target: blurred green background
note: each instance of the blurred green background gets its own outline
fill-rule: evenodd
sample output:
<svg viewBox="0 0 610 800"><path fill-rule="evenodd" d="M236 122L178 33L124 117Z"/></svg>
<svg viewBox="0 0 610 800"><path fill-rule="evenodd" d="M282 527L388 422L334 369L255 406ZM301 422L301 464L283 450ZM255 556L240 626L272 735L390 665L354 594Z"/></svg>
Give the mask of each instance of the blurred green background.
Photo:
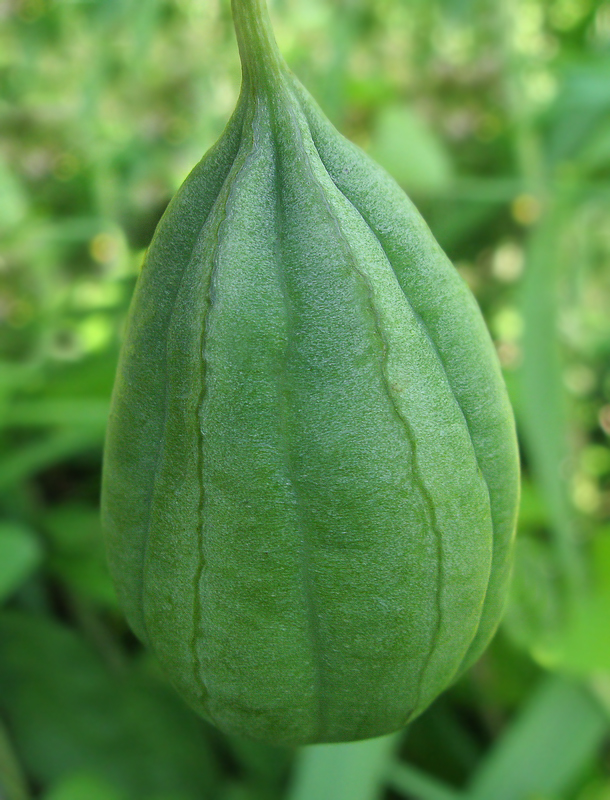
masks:
<svg viewBox="0 0 610 800"><path fill-rule="evenodd" d="M481 304L498 349L517 416L525 465L514 581L507 614L494 643L475 668L401 735L353 745L308 748L295 753L224 736L192 714L167 686L155 663L128 632L108 578L97 517L101 456L108 402L125 314L144 251L170 196L224 127L239 91L239 67L227 0L1 0L0 16L0 799L11 800L444 800L610 800L610 90L610 3L593 0L277 0L272 6L278 39L286 58L338 128L378 159L409 192Z"/></svg>

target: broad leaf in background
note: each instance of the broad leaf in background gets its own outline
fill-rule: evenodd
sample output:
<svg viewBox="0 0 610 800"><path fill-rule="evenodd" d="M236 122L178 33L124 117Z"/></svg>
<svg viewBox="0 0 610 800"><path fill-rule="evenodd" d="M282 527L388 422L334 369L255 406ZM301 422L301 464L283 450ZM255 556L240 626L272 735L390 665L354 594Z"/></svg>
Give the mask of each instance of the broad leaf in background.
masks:
<svg viewBox="0 0 610 800"><path fill-rule="evenodd" d="M563 671L578 676L592 676L604 672L610 674L610 634L608 630L610 618L610 527L598 532L591 546L591 559L592 575L587 587L574 603L566 625L557 643L557 667Z"/></svg>
<svg viewBox="0 0 610 800"><path fill-rule="evenodd" d="M599 748L610 727L610 720L591 694L577 684L558 678L549 678L544 680L486 758L474 777L467 792L468 800L520 800L537 797L566 797L588 765L594 762Z"/></svg>
<svg viewBox="0 0 610 800"><path fill-rule="evenodd" d="M529 536L522 536L516 542L513 578L506 613L502 625L507 634L516 645L530 652L533 658L544 666L557 665L559 642L565 623L565 602L557 567L550 546L545 542Z"/></svg>
<svg viewBox="0 0 610 800"><path fill-rule="evenodd" d="M118 789L109 781L93 772L75 772L59 782L44 796L44 800L129 800L128 795Z"/></svg>
<svg viewBox="0 0 610 800"><path fill-rule="evenodd" d="M90 771L133 800L151 800L164 794L199 800L213 791L218 775L203 723L181 704L161 680L156 681L134 663L124 675L113 674L95 654L72 632L51 620L15 612L0 613L0 713L6 720L21 758L34 779L43 785L54 785L76 771Z"/></svg>
<svg viewBox="0 0 610 800"><path fill-rule="evenodd" d="M3 723L0 720L0 797L3 800L29 800L29 795L26 780Z"/></svg>
<svg viewBox="0 0 610 800"><path fill-rule="evenodd" d="M0 522L0 604L7 598L36 570L42 559L42 550L39 540L33 532L23 525L6 522Z"/></svg>
<svg viewBox="0 0 610 800"><path fill-rule="evenodd" d="M388 762L399 744L401 734L395 734L357 742L323 745L314 745L301 749L297 761L291 789L287 796L289 800L312 800L316 798L328 800L380 800L387 777Z"/></svg>
<svg viewBox="0 0 610 800"><path fill-rule="evenodd" d="M118 605L106 562L98 509L83 504L71 503L53 507L43 516L42 525L50 541L49 570L71 588L75 592L96 602L100 606L115 609Z"/></svg>
<svg viewBox="0 0 610 800"><path fill-rule="evenodd" d="M377 116L373 128L369 151L371 156L389 172L406 190L428 194L436 194L447 188L453 177L451 158L442 141L431 127L413 110L405 106L389 106L382 109Z"/></svg>

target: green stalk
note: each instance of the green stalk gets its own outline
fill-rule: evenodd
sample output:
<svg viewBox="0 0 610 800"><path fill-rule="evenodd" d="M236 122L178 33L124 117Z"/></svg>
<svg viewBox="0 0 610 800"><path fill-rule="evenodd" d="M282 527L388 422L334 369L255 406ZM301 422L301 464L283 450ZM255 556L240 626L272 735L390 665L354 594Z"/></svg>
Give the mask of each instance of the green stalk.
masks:
<svg viewBox="0 0 610 800"><path fill-rule="evenodd" d="M265 0L232 0L232 13L242 65L244 82L252 84L257 89L273 90L286 69L286 65L277 45Z"/></svg>

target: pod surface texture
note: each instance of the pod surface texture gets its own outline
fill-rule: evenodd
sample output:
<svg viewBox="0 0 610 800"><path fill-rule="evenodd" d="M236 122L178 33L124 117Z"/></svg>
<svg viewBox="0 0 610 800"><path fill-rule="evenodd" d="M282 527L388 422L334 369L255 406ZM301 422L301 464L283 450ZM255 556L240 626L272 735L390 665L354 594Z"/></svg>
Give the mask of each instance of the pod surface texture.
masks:
<svg viewBox="0 0 610 800"><path fill-rule="evenodd" d="M287 745L355 740L389 733L405 725L478 658L498 625L507 589L518 499L518 460L513 418L495 353L476 302L406 195L383 170L337 132L280 59L261 0L233 0L244 75L238 106L222 137L190 174L160 221L137 284L115 384L104 461L102 513L111 569L130 626L155 653L173 684L190 705L224 731Z"/></svg>

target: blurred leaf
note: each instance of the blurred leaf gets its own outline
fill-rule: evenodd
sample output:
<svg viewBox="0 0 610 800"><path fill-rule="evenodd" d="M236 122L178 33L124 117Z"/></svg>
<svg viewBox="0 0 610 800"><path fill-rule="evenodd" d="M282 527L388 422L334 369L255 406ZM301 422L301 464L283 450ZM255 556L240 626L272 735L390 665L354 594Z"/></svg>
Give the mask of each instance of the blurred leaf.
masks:
<svg viewBox="0 0 610 800"><path fill-rule="evenodd" d="M589 170L593 171L610 167L610 120L602 120L593 133L582 153L582 162Z"/></svg>
<svg viewBox="0 0 610 800"><path fill-rule="evenodd" d="M293 754L291 750L281 747L276 747L252 740L239 737L222 737L224 746L230 751L232 757L239 763L241 772L250 786L266 786L280 790L283 786L293 759Z"/></svg>
<svg viewBox="0 0 610 800"><path fill-rule="evenodd" d="M556 667L571 674L587 675L601 671L610 671L610 633L608 633L608 620L610 620L610 590L602 593L589 595L580 598L570 616L564 632L557 645Z"/></svg>
<svg viewBox="0 0 610 800"><path fill-rule="evenodd" d="M577 675L589 675L601 672L610 672L610 630L607 625L610 618L610 529L598 534L592 542L592 561L593 579L585 591L575 602L566 626L558 643L557 666L565 671Z"/></svg>
<svg viewBox="0 0 610 800"><path fill-rule="evenodd" d="M589 763L594 760L610 725L610 721L590 694L583 687L557 677L549 677L542 683L488 755L475 775L468 792L468 800L522 800L539 795L564 797Z"/></svg>
<svg viewBox="0 0 610 800"><path fill-rule="evenodd" d="M548 516L548 512L540 493L538 486L534 483L526 475L522 477L521 488L521 496L519 512L518 530L522 531L526 530L535 531L548 527L549 520Z"/></svg>
<svg viewBox="0 0 610 800"><path fill-rule="evenodd" d="M40 371L41 365L35 361L27 363L12 363L0 360L0 398L4 393L9 394L16 390L34 382L40 383Z"/></svg>
<svg viewBox="0 0 610 800"><path fill-rule="evenodd" d="M78 428L61 430L5 453L0 460L0 489L4 489L33 476L44 469L56 463L87 451L93 448L99 449L103 443L105 426L101 425L88 428Z"/></svg>
<svg viewBox="0 0 610 800"><path fill-rule="evenodd" d="M422 774L429 773L444 784L454 786L462 785L480 759L483 746L469 722L455 705L451 701L451 696L445 695L438 698L428 710L409 724L401 750L402 759L412 767L417 768Z"/></svg>
<svg viewBox="0 0 610 800"><path fill-rule="evenodd" d="M29 800L30 797L22 771L16 757L4 726L0 722L0 797L3 800Z"/></svg>
<svg viewBox="0 0 610 800"><path fill-rule="evenodd" d="M0 424L7 426L33 427L57 425L85 425L97 428L105 426L108 416L109 402L95 399L67 400L41 399L43 400L21 402L9 408L3 416Z"/></svg>
<svg viewBox="0 0 610 800"><path fill-rule="evenodd" d="M420 210L441 246L449 252L459 252L459 249L472 243L473 239L477 239L481 229L487 229L498 215L504 205L504 201L487 198L480 199L468 189L464 192L455 194L449 191L443 195L435 195L433 199L419 203Z"/></svg>
<svg viewBox="0 0 610 800"><path fill-rule="evenodd" d="M86 409L91 416L86 420L105 424L106 416L102 420L103 406L107 408L116 370L118 351L113 347L106 351L92 354L79 362L62 365L62 369L57 369L47 376L44 385L44 398L50 401L61 400L54 408L67 408L62 403L75 403L76 408ZM77 405L77 400L83 404Z"/></svg>
<svg viewBox="0 0 610 800"><path fill-rule="evenodd" d="M450 157L441 140L420 116L405 106L389 106L381 109L376 118L373 129L369 151L372 157L388 171L405 189L430 194L438 193L450 184L453 172Z"/></svg>
<svg viewBox="0 0 610 800"><path fill-rule="evenodd" d="M560 91L549 113L550 133L550 154L557 160L579 157L587 147L587 140L592 136L597 136L597 125L610 110L610 86L608 82L608 58L606 54L600 53L585 57L580 60L570 60L563 67L561 78Z"/></svg>
<svg viewBox="0 0 610 800"><path fill-rule="evenodd" d="M342 744L316 745L301 749L298 754L291 788L287 796L289 800L376 800L382 796L383 788L392 757L399 741L399 735L392 735L363 741Z"/></svg>
<svg viewBox="0 0 610 800"><path fill-rule="evenodd" d="M77 593L94 600L101 605L113 608L117 607L116 597L107 566L98 509L75 503L61 505L51 509L45 513L42 523L52 543L52 550L49 560L49 568Z"/></svg>
<svg viewBox="0 0 610 800"><path fill-rule="evenodd" d="M204 733L203 723L162 685L148 674L133 666L127 675L113 675L74 633L50 620L13 612L0 613L0 707L13 733L15 744L31 775L42 785L55 784L75 771L90 771L128 794L130 800L150 800L158 795L177 793L194 800L209 796L217 780L217 774Z"/></svg>
<svg viewBox="0 0 610 800"><path fill-rule="evenodd" d="M29 529L21 525L8 522L0 522L0 604L16 590L37 568L42 558L42 553L39 541L35 534Z"/></svg>
<svg viewBox="0 0 610 800"><path fill-rule="evenodd" d="M12 171L0 153L0 231L9 230L21 222L27 212L27 195L20 181Z"/></svg>
<svg viewBox="0 0 610 800"><path fill-rule="evenodd" d="M601 778L586 782L586 786L575 796L575 800L610 800L610 782Z"/></svg>
<svg viewBox="0 0 610 800"><path fill-rule="evenodd" d="M562 372L562 360L558 339L558 289L561 237L568 209L562 205L554 205L531 235L520 299L520 310L524 323L523 350L523 364L519 372L520 384L517 412L524 434L525 446L531 464L531 468L547 507L552 526L554 550L566 587L577 593L582 583L583 572L580 554L575 544L573 510L570 504L567 474L569 451L566 400Z"/></svg>
<svg viewBox="0 0 610 800"><path fill-rule="evenodd" d="M463 795L409 765L397 762L391 768L388 775L389 784L398 793L408 798L414 797L418 800L460 800Z"/></svg>
<svg viewBox="0 0 610 800"><path fill-rule="evenodd" d="M62 780L49 792L45 795L44 800L130 800L127 796L105 779L89 772L78 772L68 776Z"/></svg>
<svg viewBox="0 0 610 800"><path fill-rule="evenodd" d="M557 662L558 643L564 624L565 605L557 568L552 557L548 544L526 536L517 538L515 550L515 563L506 614L502 623L504 629L515 645L528 651L536 660L545 665Z"/></svg>

